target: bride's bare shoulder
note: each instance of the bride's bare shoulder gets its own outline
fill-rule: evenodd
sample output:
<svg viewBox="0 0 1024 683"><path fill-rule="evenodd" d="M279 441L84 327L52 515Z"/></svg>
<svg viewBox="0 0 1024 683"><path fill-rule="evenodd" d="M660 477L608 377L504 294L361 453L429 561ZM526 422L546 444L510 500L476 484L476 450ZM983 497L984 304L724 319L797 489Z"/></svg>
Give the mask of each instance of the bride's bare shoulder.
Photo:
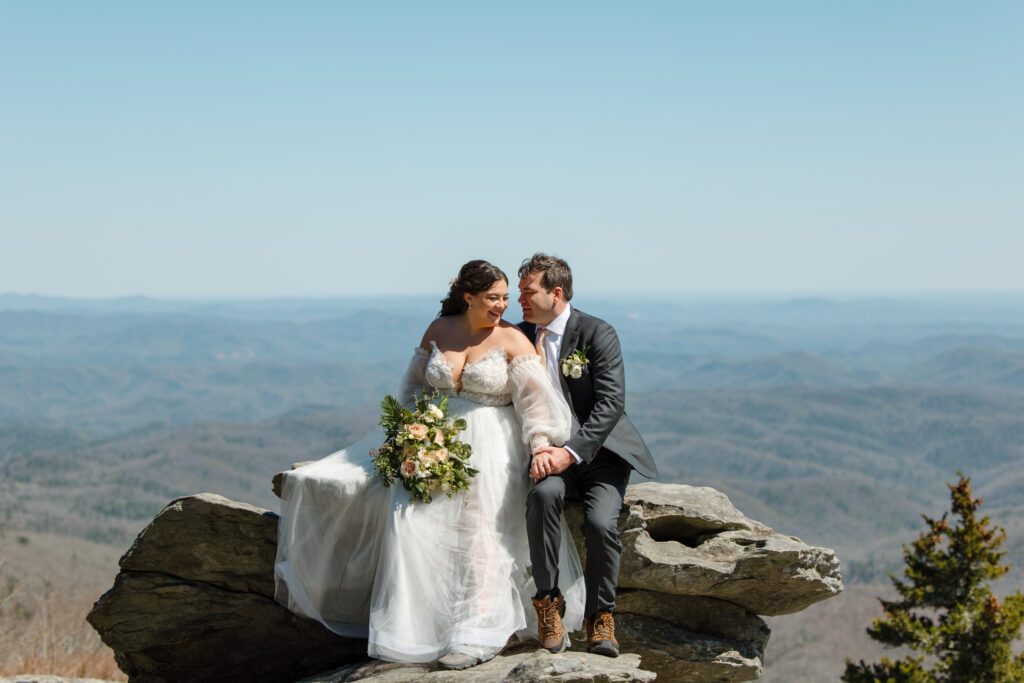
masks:
<svg viewBox="0 0 1024 683"><path fill-rule="evenodd" d="M442 342L451 334L452 322L449 318L443 317L438 317L432 321L425 331L420 342L420 347L428 351L432 350L431 342Z"/></svg>
<svg viewBox="0 0 1024 683"><path fill-rule="evenodd" d="M525 334L515 325L503 321L496 330L501 336L500 340L510 358L526 354L536 354L536 349L529 341Z"/></svg>

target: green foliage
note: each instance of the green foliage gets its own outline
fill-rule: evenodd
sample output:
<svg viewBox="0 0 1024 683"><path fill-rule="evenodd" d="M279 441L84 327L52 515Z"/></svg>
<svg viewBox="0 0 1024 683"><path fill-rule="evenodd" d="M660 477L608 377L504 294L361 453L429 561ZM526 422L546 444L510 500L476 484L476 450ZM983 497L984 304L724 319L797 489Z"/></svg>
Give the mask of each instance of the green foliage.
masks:
<svg viewBox="0 0 1024 683"><path fill-rule="evenodd" d="M884 658L879 664L853 663L848 659L842 680L853 683L921 683L935 681L1001 683L1024 680L1024 655L1014 655L1011 647L1024 623L1024 596L1018 590L1002 602L989 590L988 583L1005 575L1010 567L999 563L1006 552L999 550L1006 537L1002 528L991 525L988 516L979 518L977 512L983 500L973 498L969 479L960 473L958 483L951 486L951 510L957 519L951 526L946 513L938 520L923 516L928 529L909 546L904 545L905 581L890 576L900 599L892 601L880 600L886 618L876 619L867 632L873 639L890 647L907 647L925 655L895 660ZM933 666L926 669L926 655Z"/></svg>
<svg viewBox="0 0 1024 683"><path fill-rule="evenodd" d="M404 408L398 400L393 396L388 393L381 402L381 425L384 426L388 437L394 437L397 433L398 427L412 420L411 412Z"/></svg>

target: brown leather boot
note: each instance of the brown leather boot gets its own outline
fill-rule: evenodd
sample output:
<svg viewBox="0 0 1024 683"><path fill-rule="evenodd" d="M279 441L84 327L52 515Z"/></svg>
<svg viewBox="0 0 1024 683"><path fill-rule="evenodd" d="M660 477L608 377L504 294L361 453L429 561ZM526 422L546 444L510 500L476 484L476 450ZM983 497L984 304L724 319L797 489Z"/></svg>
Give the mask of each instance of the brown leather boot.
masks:
<svg viewBox="0 0 1024 683"><path fill-rule="evenodd" d="M568 645L568 638L564 630L561 619L565 609L564 599L559 595L557 596L548 596L541 600L532 599L532 601L537 613L538 621L538 635L541 647L547 649L551 654L556 654L565 650Z"/></svg>
<svg viewBox="0 0 1024 683"><path fill-rule="evenodd" d="M614 634L614 620L611 612L597 612L592 617L588 617L585 621L588 643L588 652L616 658L619 654L619 647Z"/></svg>

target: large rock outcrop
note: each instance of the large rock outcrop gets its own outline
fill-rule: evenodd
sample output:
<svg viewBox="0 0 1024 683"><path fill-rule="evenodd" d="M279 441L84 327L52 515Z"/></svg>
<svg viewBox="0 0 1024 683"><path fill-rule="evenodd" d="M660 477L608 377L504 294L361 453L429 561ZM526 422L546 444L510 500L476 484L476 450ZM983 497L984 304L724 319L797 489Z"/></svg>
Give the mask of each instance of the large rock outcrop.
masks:
<svg viewBox="0 0 1024 683"><path fill-rule="evenodd" d="M724 494L707 487L645 483L630 487L626 500L627 512L620 520L621 539L624 546L619 581L620 587L639 588L666 594L708 597L726 601L759 615L774 616L797 612L818 601L837 595L842 589L839 561L831 549L811 547L794 537L784 536L745 516L735 508Z"/></svg>
<svg viewBox="0 0 1024 683"><path fill-rule="evenodd" d="M365 660L365 641L340 638L313 621L293 615L273 601L273 568L278 520L273 513L211 494L201 494L172 501L138 537L120 562L121 571L111 588L96 604L88 617L132 681L298 681L403 681L649 681L656 674L665 681L749 681L759 677L770 630L758 615L790 614L842 591L836 554L777 533L737 511L726 496L710 488L649 483L630 486L619 523L624 546L615 624L624 652L640 655L613 660L574 651L555 656L525 646L513 647L494 661L463 672L439 671L430 666L389 664ZM570 525L578 529L579 509L569 509Z"/></svg>
<svg viewBox="0 0 1024 683"><path fill-rule="evenodd" d="M652 483L629 486L618 525L623 546L616 611L617 633L625 651L640 653L644 666L672 681L749 681L760 677L770 629L758 615L771 616L795 612L842 592L839 561L832 550L809 546L796 538L784 536L740 513L724 494L711 488ZM585 547L579 530L583 515L578 507L566 510L581 558L585 558Z"/></svg>
<svg viewBox="0 0 1024 683"><path fill-rule="evenodd" d="M121 569L112 588L97 601L87 618L115 654L116 661L132 682L182 681L291 681L365 657L365 641L340 638L314 621L294 615L274 601L273 565L276 552L277 516L268 511L209 493L174 500L145 528L119 562Z"/></svg>

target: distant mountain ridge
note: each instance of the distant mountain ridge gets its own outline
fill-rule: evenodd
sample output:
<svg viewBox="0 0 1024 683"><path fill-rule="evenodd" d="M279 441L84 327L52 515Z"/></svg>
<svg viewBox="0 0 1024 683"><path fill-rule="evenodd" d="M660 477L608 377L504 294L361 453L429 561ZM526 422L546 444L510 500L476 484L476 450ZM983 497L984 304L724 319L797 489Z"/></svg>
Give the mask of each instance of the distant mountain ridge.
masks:
<svg viewBox="0 0 1024 683"><path fill-rule="evenodd" d="M306 298L263 298L180 299L139 296L100 298L51 297L33 294L0 293L0 312L4 311L100 315L134 314L139 315L172 315L177 314L242 319L304 321L346 316L360 310L373 308L422 315L437 311L440 297L408 296L375 296Z"/></svg>
<svg viewBox="0 0 1024 683"><path fill-rule="evenodd" d="M0 312L0 420L38 421L110 434L153 422L180 424L207 419L242 421L269 419L302 404L361 405L395 389L423 329L424 319L416 314L368 309L351 310L345 317L308 320L240 319L184 314ZM683 327L631 318L618 322L627 368L627 392L752 389L788 387L949 386L983 387L1016 392L1024 391L1024 337L986 332L932 334L938 324L926 325L923 336L905 341L903 328L858 347L818 351L801 348L799 335L755 328Z"/></svg>
<svg viewBox="0 0 1024 683"><path fill-rule="evenodd" d="M97 437L73 430L8 424L0 430L0 518L12 527L118 545L127 543L150 517L172 498L201 490L220 492L274 509L278 504L270 489L271 476L294 462L322 457L378 429L376 407L340 409L311 406L294 410L288 415L257 423L197 421L186 425L148 425L113 436Z"/></svg>
<svg viewBox="0 0 1024 683"><path fill-rule="evenodd" d="M912 382L957 385L987 385L1015 391L1024 391L1024 353L977 347L961 347L940 354L916 366L906 373L907 379Z"/></svg>
<svg viewBox="0 0 1024 683"><path fill-rule="evenodd" d="M0 421L28 422L81 429L94 434L114 434L156 422L181 425L203 420L260 421L311 403L352 407L375 403L384 393L396 391L402 372L392 363L325 363L291 364L256 362L235 362L222 365L176 366L131 365L124 367L0 366Z"/></svg>

